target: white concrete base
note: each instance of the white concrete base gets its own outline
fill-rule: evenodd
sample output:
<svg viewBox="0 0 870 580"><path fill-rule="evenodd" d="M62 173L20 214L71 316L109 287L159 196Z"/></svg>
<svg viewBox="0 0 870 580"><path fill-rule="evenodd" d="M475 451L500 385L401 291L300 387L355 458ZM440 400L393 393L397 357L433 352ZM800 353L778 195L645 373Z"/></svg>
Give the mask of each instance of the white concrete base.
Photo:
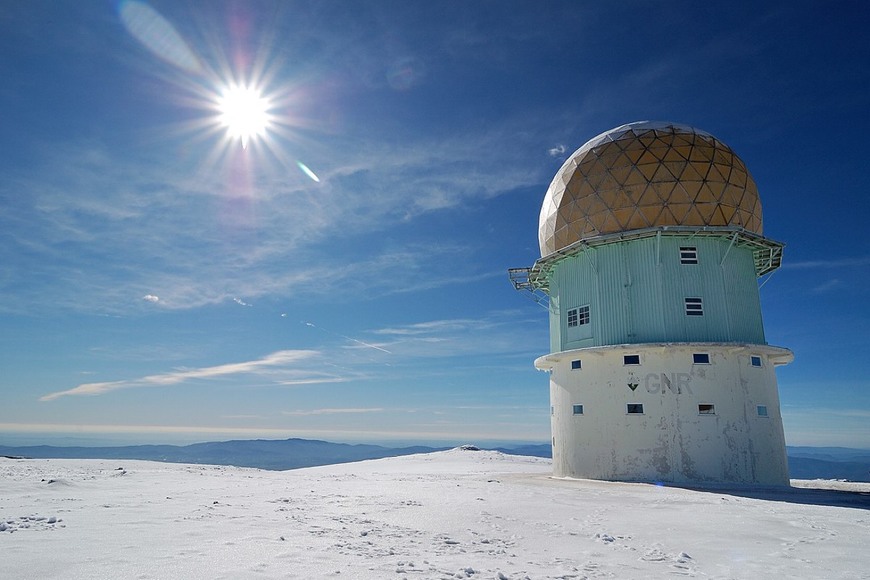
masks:
<svg viewBox="0 0 870 580"><path fill-rule="evenodd" d="M554 476L627 481L656 481L680 483L720 482L767 485L789 485L788 468L774 367L793 361L793 354L787 349L762 345L709 343L679 343L606 346L565 351L541 357L534 362L537 368L551 372L550 389L552 410L553 468ZM625 355L639 355L640 365L625 364ZM709 355L709 364L693 362L694 354ZM642 412L629 413L628 405L642 405ZM580 360L580 369L572 369L572 361Z"/></svg>

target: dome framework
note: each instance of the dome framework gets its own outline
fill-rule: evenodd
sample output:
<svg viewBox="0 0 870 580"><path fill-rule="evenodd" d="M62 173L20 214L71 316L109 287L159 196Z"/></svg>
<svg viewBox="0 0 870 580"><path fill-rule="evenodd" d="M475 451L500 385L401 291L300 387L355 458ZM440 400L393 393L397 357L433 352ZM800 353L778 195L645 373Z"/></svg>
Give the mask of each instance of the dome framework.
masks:
<svg viewBox="0 0 870 580"><path fill-rule="evenodd" d="M760 236L763 230L762 211L756 185L742 160L726 145L708 133L689 127L670 123L638 122L612 129L589 141L568 158L550 184L543 203L539 223L539 241L542 258L582 240L608 234L671 226L696 227L734 227Z"/></svg>

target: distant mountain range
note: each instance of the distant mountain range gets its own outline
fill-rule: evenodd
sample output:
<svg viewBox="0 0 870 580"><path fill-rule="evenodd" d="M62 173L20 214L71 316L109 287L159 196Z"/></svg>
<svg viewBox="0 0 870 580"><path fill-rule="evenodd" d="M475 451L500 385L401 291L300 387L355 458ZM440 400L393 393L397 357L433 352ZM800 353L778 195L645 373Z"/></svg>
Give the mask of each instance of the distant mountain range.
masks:
<svg viewBox="0 0 870 580"><path fill-rule="evenodd" d="M0 446L0 456L39 458L119 459L158 461L176 463L227 465L275 470L282 470L422 453L426 453L444 449L422 446L395 448L361 444L354 445L293 438L285 440L236 440L217 442L198 443L184 446L166 445L143 445L108 447L77 447L43 446L13 447Z"/></svg>
<svg viewBox="0 0 870 580"><path fill-rule="evenodd" d="M442 447L414 446L394 448L375 445L334 443L325 441L292 438L284 440L238 440L192 444L184 446L166 445L147 445L100 447L27 446L22 447L0 446L0 456L38 458L125 459L200 464L227 465L275 470L284 470L438 451L446 449ZM870 482L870 450L829 447L787 447L790 474L793 479L841 479L860 482ZM491 448L509 454L551 458L551 448L549 444Z"/></svg>
<svg viewBox="0 0 870 580"><path fill-rule="evenodd" d="M865 450L835 447L787 447L790 475L794 479L841 479L859 482L870 482L870 450Z"/></svg>

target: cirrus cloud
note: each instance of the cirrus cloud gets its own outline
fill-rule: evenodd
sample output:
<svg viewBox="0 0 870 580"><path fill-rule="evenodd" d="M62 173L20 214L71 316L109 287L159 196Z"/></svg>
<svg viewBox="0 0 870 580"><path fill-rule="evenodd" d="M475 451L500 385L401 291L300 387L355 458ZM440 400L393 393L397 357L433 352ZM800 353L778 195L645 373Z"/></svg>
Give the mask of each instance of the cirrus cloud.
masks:
<svg viewBox="0 0 870 580"><path fill-rule="evenodd" d="M121 389L155 386L162 386L178 384L193 379L207 379L242 374L254 374L316 357L320 352L311 350L284 350L275 352L256 360L190 369L180 369L175 371L147 376L135 379L81 384L71 389L50 393L41 397L39 401L51 401L64 396L85 395L98 395Z"/></svg>

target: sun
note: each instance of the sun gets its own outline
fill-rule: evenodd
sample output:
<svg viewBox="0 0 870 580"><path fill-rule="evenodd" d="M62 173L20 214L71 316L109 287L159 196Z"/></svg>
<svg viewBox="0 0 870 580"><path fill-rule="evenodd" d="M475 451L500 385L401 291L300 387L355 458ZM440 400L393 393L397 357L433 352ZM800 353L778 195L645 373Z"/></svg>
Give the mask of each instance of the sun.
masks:
<svg viewBox="0 0 870 580"><path fill-rule="evenodd" d="M264 98L259 90L253 87L237 86L229 86L218 99L219 123L226 128L231 139L239 138L243 148L247 148L248 143L252 138L265 135L271 120L269 112L271 106L269 100Z"/></svg>

